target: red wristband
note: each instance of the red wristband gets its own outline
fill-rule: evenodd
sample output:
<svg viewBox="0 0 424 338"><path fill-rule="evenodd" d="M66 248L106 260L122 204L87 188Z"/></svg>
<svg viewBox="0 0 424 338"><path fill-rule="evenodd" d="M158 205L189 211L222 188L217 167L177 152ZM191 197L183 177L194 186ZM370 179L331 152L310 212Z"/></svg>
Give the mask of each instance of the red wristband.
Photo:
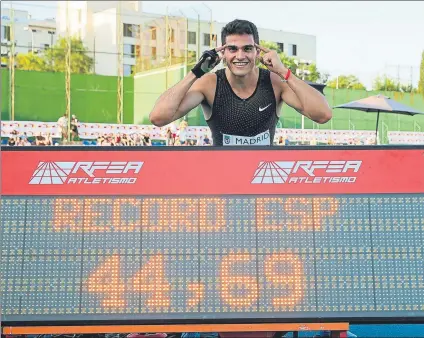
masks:
<svg viewBox="0 0 424 338"><path fill-rule="evenodd" d="M286 75L286 76L283 78L287 81L291 74L291 70L289 68Z"/></svg>

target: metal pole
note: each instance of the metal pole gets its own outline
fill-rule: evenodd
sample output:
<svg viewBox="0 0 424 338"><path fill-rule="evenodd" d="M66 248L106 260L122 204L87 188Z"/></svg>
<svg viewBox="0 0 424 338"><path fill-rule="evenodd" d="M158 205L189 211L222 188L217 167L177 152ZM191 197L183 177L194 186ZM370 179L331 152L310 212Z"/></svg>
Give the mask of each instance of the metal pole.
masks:
<svg viewBox="0 0 424 338"><path fill-rule="evenodd" d="M71 118L71 99L70 95L71 77L71 42L69 22L69 1L66 1L66 34L67 48L65 56L66 69L65 73L66 107L66 112L68 119L68 125L67 129L68 143L70 140Z"/></svg>
<svg viewBox="0 0 424 338"><path fill-rule="evenodd" d="M197 14L198 19L197 32L197 52L196 59L199 59L200 55L200 15L195 8L192 7L192 8Z"/></svg>
<svg viewBox="0 0 424 338"><path fill-rule="evenodd" d="M117 54L118 60L118 65L117 88L117 123L119 124L123 123L123 75L124 77L123 70L123 43L122 45L123 37L123 24L121 16L121 1L118 1L117 12L117 19L118 31L117 40L118 56Z"/></svg>
<svg viewBox="0 0 424 338"><path fill-rule="evenodd" d="M166 7L165 26L165 64L166 68L165 75L165 88L167 91L168 87L168 66L169 58L168 60L169 54L168 50L169 48L169 29L168 25L169 25L168 19L169 21L168 14L168 6Z"/></svg>
<svg viewBox="0 0 424 338"><path fill-rule="evenodd" d="M211 8L204 3L202 2L203 5L208 8L208 9L210 13L210 44L209 46L211 50L212 48L212 39L213 31L212 27L213 21L212 16L212 12Z"/></svg>
<svg viewBox="0 0 424 338"><path fill-rule="evenodd" d="M10 118L13 122L14 121L15 117L15 38L14 29L15 31L14 24L14 14L13 3L12 0L10 6L11 10L11 14L10 35L11 45L9 62L10 80Z"/></svg>
<svg viewBox="0 0 424 338"><path fill-rule="evenodd" d="M94 39L93 44L93 74L97 73L96 72L96 38L94 35L93 41Z"/></svg>
<svg viewBox="0 0 424 338"><path fill-rule="evenodd" d="M301 117L301 128L303 131L305 123L305 118L303 114ZM302 68L302 79L304 82L305 78L305 75L303 67Z"/></svg>
<svg viewBox="0 0 424 338"><path fill-rule="evenodd" d="M184 64L185 62L184 73L184 78L187 74L188 60L188 19L180 9L179 11L183 16L186 20L186 26L185 43L185 59Z"/></svg>

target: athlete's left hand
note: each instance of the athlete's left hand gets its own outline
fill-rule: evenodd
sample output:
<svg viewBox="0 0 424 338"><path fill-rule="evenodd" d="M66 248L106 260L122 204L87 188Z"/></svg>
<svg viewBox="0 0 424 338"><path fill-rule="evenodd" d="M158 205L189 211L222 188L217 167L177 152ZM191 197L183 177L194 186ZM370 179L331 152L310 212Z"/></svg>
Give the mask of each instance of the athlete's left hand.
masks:
<svg viewBox="0 0 424 338"><path fill-rule="evenodd" d="M281 61L281 60L276 51L275 50L271 50L265 47L263 47L255 43L256 48L260 49L260 50L265 53L263 55L259 57L260 62L266 66L269 70L279 75L285 77L288 71L288 70Z"/></svg>

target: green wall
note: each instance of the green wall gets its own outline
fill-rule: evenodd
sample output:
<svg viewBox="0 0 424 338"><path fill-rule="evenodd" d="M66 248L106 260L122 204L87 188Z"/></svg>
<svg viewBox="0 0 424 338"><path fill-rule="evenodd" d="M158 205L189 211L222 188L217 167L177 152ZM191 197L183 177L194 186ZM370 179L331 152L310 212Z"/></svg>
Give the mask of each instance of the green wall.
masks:
<svg viewBox="0 0 424 338"><path fill-rule="evenodd" d="M23 121L27 120L42 121L56 121L66 111L65 88L65 73L54 73L30 71L16 71L15 73L15 120ZM117 123L117 77L95 75L71 74L71 114L76 114L80 121L86 122ZM132 123L134 118L134 82L132 77L124 77L124 123ZM1 117L5 120L10 119L10 107L9 74L8 70L2 70L2 94Z"/></svg>
<svg viewBox="0 0 424 338"><path fill-rule="evenodd" d="M63 73L50 73L30 71L15 71L15 120L56 121L65 111L65 77ZM77 115L80 120L85 122L116 123L117 119L117 77L108 76L73 74L71 80L71 113ZM148 72L131 77L124 77L124 123L149 124L148 116L158 98L164 91L179 82L184 77L184 66L173 66L167 70L161 69ZM336 129L374 130L377 114L343 109L333 109L333 120L323 125L318 125L305 118L305 128ZM383 136L382 141L386 140L385 135L387 131L410 131L419 130L424 131L424 116L407 116L382 113L380 117L380 132ZM336 89L326 88L325 95L331 107L379 93L359 90ZM417 94L390 92L382 93L424 113L424 96ZM5 120L9 120L9 70L2 69L1 73L2 83L1 117ZM281 126L285 128L301 128L301 116L293 109L283 104ZM188 118L189 125L206 125L201 108L199 107L189 113Z"/></svg>

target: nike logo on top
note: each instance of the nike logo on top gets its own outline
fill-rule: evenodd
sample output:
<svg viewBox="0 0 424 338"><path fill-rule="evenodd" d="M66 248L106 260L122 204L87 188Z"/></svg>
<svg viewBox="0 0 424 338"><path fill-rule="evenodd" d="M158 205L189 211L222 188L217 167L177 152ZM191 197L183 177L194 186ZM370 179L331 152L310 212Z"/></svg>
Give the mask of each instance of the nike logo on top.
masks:
<svg viewBox="0 0 424 338"><path fill-rule="evenodd" d="M263 107L259 107L259 111L262 112L263 111L270 106L272 105L270 104L266 106L262 108Z"/></svg>

